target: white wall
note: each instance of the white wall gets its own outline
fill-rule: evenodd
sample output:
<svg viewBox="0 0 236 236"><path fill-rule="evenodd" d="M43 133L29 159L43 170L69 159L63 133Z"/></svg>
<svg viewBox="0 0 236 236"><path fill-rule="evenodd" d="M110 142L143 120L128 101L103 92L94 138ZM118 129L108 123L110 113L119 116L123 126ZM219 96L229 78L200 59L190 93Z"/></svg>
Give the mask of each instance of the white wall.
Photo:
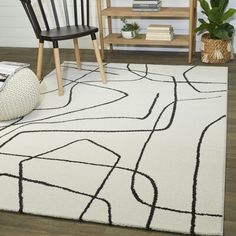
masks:
<svg viewBox="0 0 236 236"><path fill-rule="evenodd" d="M0 47L38 47L38 42L35 37L34 33L28 20L21 4L19 0L0 0ZM135 19L141 26L143 32L149 23L153 22L157 23L172 24L176 33L181 33L188 34L188 20L182 20L145 20ZM188 0L162 0L164 6L188 6ZM93 25L97 25L96 0L91 0L91 21ZM113 5L120 6L127 6L132 4L132 0L111 0L113 3ZM91 48L91 44L87 37L80 40L80 44L81 48ZM113 27L114 31L119 32L121 27L121 23L119 19L113 21ZM68 48L72 46L71 42L67 41L59 44L63 47ZM230 0L229 8L230 7L236 8L236 0ZM170 49L156 48L150 48L146 47L142 49L149 50L168 50ZM200 38L198 35L197 40L197 50L199 50L199 42ZM236 19L234 18L231 22L236 28ZM122 47L122 49L134 49L136 48L130 47ZM201 16L200 10L198 7L198 17ZM51 44L47 43L46 46L51 47ZM236 45L236 36L233 43ZM169 50L175 50L179 51L179 49L173 49L173 48Z"/></svg>

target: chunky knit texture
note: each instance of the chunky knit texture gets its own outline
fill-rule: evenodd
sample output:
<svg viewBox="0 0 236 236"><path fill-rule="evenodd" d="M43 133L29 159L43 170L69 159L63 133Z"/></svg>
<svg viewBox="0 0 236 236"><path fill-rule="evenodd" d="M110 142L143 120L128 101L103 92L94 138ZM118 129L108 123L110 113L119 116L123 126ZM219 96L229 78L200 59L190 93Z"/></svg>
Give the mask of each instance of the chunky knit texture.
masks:
<svg viewBox="0 0 236 236"><path fill-rule="evenodd" d="M0 120L8 120L13 119L24 116L33 110L37 104L39 100L39 82L35 74L28 68L24 68L6 80L3 90L0 93Z"/></svg>

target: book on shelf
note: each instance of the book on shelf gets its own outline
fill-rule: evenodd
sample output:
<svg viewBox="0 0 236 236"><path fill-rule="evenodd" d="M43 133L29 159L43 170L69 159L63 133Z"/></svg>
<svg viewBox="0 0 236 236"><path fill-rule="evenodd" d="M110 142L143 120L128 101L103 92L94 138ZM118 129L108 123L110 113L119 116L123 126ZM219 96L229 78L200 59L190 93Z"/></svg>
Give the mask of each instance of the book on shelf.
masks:
<svg viewBox="0 0 236 236"><path fill-rule="evenodd" d="M154 36L148 36L147 34L146 39L147 40L158 40L165 41L169 41L173 40L174 36L167 36L163 37L159 36L158 37Z"/></svg>
<svg viewBox="0 0 236 236"><path fill-rule="evenodd" d="M160 11L161 7L161 0L133 0L133 11Z"/></svg>
<svg viewBox="0 0 236 236"><path fill-rule="evenodd" d="M162 25L156 24L152 24L148 26L147 29L148 30L156 30L169 31L173 29L174 28L170 25Z"/></svg>
<svg viewBox="0 0 236 236"><path fill-rule="evenodd" d="M170 25L156 25L152 24L147 27L146 40L166 40L170 41L172 40L174 36L173 27Z"/></svg>
<svg viewBox="0 0 236 236"><path fill-rule="evenodd" d="M156 4L156 5L161 3L161 1L153 0L147 0L149 1L142 0L138 1L140 0L133 0L133 4Z"/></svg>

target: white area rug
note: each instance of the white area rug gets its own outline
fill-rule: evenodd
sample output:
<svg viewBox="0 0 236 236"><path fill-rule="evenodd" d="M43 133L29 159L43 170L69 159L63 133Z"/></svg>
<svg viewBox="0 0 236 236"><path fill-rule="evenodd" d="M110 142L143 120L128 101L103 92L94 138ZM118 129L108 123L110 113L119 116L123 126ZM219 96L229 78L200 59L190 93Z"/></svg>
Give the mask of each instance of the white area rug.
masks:
<svg viewBox="0 0 236 236"><path fill-rule="evenodd" d="M48 75L42 84L43 93L40 106L30 114L23 118L15 121L0 123L0 209L73 219L80 221L100 222L105 224L127 226L162 231L179 232L194 235L223 235L224 192L226 143L227 67L206 67L121 64L106 64L109 84L103 85L100 81L96 63L84 63L82 72L77 70L73 62L66 62L63 67L63 75L65 87L65 96L57 97L55 71Z"/></svg>

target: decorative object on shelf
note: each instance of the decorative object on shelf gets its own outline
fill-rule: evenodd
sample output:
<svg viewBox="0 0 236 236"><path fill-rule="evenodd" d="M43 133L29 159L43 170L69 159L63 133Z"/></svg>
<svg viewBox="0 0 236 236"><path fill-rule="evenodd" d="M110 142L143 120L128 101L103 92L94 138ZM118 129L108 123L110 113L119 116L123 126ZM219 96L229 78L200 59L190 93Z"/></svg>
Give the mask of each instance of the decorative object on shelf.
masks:
<svg viewBox="0 0 236 236"><path fill-rule="evenodd" d="M5 80L0 84L0 121L15 119L23 116L31 112L35 107L38 104L40 91L39 89L40 85L39 81L36 75L28 68L21 68L17 69L13 73L9 74L8 73L11 69L9 64L8 66L4 67L4 71L9 71L1 74L7 75ZM16 67L15 65L11 67ZM1 72L1 66L0 69Z"/></svg>
<svg viewBox="0 0 236 236"><path fill-rule="evenodd" d="M140 28L140 26L135 22L129 23L125 17L122 17L121 20L123 22L123 26L121 30L122 37L127 39L131 39L135 38L138 34L138 32Z"/></svg>
<svg viewBox="0 0 236 236"><path fill-rule="evenodd" d="M236 12L236 9L231 8L227 10L228 0L210 0L210 4L205 0L199 0L201 6L203 10L202 13L207 16L208 22L201 18L198 19L201 24L197 27L195 31L199 33L203 33L201 41L202 42L201 49L201 58L202 62L207 63L213 63L222 64L227 62L231 59L233 59L233 53L232 40L235 29L234 29L233 25L229 24L228 21Z"/></svg>
<svg viewBox="0 0 236 236"><path fill-rule="evenodd" d="M133 11L160 11L162 2L161 0L133 0L133 4L132 7Z"/></svg>
<svg viewBox="0 0 236 236"><path fill-rule="evenodd" d="M146 40L159 40L170 41L172 40L174 35L173 32L173 27L170 25L160 25L152 24L147 27Z"/></svg>

